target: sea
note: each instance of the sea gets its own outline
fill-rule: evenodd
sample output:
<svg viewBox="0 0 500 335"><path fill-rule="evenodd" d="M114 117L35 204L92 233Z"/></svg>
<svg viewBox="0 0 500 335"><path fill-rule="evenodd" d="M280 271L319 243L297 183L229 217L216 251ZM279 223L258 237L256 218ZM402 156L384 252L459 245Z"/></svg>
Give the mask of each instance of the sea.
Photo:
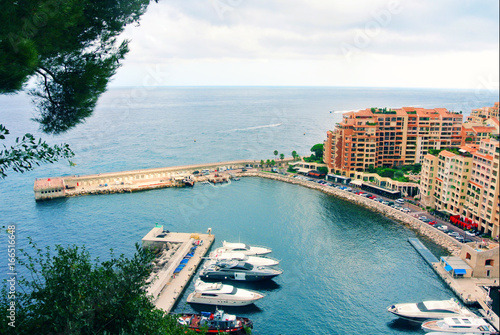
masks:
<svg viewBox="0 0 500 335"><path fill-rule="evenodd" d="M110 258L110 248L116 254L132 255L136 244L157 223L172 231L205 233L209 227L216 238L212 248L220 247L223 241L240 242L273 248L272 257L279 259L283 274L271 281L253 284L234 284L262 292L266 296L251 307L228 308L227 312L249 317L254 321L253 334L424 334L418 326L397 319L385 310L390 304L453 298L454 294L406 240L417 236L437 257L447 254L445 250L404 226L381 215L332 196L296 185L256 178L246 178L219 186L197 185L193 188L152 190L139 193L85 196L42 202L34 201L33 184L36 178L91 174L138 169L249 159L260 160L275 159L274 150L290 158L292 150L303 156L309 156L313 145L325 141L327 130L332 130L345 112L373 107L397 108L407 106L430 108L442 107L468 115L472 109L493 105L498 99L498 91L479 90L387 88L313 87L123 87L110 89L100 98L93 116L67 133L57 136L41 134L32 118L37 115L29 96L23 94L0 96L0 122L11 132L3 142L7 147L28 132L52 144L68 143L76 154L70 165L67 160L43 165L23 174L7 171L8 177L0 181L0 214L2 230L0 237L0 278L7 278L8 271L6 226L15 226L16 255L21 256L21 249L28 249L28 237L40 247L53 247L58 244L85 246L93 257ZM173 311L178 312L214 310L207 306L192 306L186 303L186 296L194 289L191 281ZM15 272L21 275L26 271L17 263Z"/></svg>

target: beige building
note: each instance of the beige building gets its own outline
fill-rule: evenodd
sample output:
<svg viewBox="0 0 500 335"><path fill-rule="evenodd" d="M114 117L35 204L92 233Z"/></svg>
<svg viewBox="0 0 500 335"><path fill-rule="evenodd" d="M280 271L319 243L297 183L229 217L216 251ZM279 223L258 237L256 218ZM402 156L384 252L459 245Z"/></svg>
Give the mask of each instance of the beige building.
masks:
<svg viewBox="0 0 500 335"><path fill-rule="evenodd" d="M438 167L438 157L430 154L426 154L422 162L422 167L420 175L420 183L419 187L420 191L420 201L423 206L428 207L434 208L434 201L435 179L437 175Z"/></svg>
<svg viewBox="0 0 500 335"><path fill-rule="evenodd" d="M463 260L472 268L472 277L481 278L497 278L500 276L499 267L499 247L495 244L485 244L478 242L472 242L470 243L464 244L461 250L460 257Z"/></svg>
<svg viewBox="0 0 500 335"><path fill-rule="evenodd" d="M466 196L467 185L469 180L472 168L472 153L464 149L460 149L459 154L444 150L440 153L439 158L437 175L436 180L436 188L434 193L435 199L435 208L443 212L447 212L453 215L460 214L464 204Z"/></svg>
<svg viewBox="0 0 500 335"><path fill-rule="evenodd" d="M477 222L481 231L489 234L498 241L500 216L499 201L499 187L499 171L500 153L498 137L481 141L479 148L473 155L472 170L471 176L468 185L466 200L463 215L472 220Z"/></svg>

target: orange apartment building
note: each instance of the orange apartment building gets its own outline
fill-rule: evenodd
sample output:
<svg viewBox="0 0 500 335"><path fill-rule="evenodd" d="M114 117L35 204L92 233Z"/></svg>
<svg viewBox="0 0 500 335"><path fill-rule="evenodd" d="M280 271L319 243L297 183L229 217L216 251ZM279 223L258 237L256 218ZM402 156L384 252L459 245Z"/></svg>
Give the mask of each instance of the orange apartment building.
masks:
<svg viewBox="0 0 500 335"><path fill-rule="evenodd" d="M327 138L324 144L324 160L332 173L352 177L355 171L365 171L371 164L375 167L387 167L407 165L422 162L429 149L438 149L446 147L459 147L461 143L461 135L462 115L448 111L443 108L429 109L409 107L404 107L400 109L380 109L372 108L343 114L343 121L337 124L335 130L327 132Z"/></svg>

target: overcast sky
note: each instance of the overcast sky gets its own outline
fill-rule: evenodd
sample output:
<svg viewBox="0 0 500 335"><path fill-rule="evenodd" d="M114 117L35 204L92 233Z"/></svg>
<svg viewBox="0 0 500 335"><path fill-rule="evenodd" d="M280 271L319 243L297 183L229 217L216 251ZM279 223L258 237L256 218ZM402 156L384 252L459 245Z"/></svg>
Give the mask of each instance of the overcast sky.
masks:
<svg viewBox="0 0 500 335"><path fill-rule="evenodd" d="M160 0L158 4L152 3L138 26L129 26L122 36L131 39L129 54L112 82L112 86L214 85L347 86L468 88L498 89L499 75L499 0L493 0L285 0Z"/></svg>

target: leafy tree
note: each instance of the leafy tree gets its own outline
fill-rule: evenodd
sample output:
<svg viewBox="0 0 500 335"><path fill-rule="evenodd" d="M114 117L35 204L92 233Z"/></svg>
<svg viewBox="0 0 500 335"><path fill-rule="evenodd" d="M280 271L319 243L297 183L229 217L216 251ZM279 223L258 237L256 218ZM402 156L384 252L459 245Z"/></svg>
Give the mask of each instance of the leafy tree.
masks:
<svg viewBox="0 0 500 335"><path fill-rule="evenodd" d="M297 152L295 151L296 150L292 151L292 156L295 161L298 156Z"/></svg>
<svg viewBox="0 0 500 335"><path fill-rule="evenodd" d="M11 2L3 1L0 16L0 93L12 93L22 90L26 82L33 76L37 76L38 80L36 88L29 91L36 103L38 114L35 118L41 125L43 131L56 134L67 130L79 123L92 114L98 98L105 90L109 80L115 73L128 50L128 40L118 43L117 37L124 29L127 24L137 22L146 9L151 0L96 1L89 0L20 0Z"/></svg>
<svg viewBox="0 0 500 335"><path fill-rule="evenodd" d="M261 167L264 167L265 162L263 161L265 160L261 160L260 163Z"/></svg>
<svg viewBox="0 0 500 335"><path fill-rule="evenodd" d="M20 278L16 292L16 302L15 329L17 334L184 334L184 329L179 327L174 316L166 316L163 311L156 309L144 290L145 280L150 275L150 265L154 255L136 245L137 252L130 259L123 256L115 257L111 250L111 260L102 262L97 259L92 262L88 251L77 246L62 247L57 245L53 256L49 246L44 250L40 249L30 240L31 252L21 250L24 259L18 259L18 263L29 271L31 280ZM11 301L4 285L0 298L1 314L4 322L0 323L0 333L6 333L12 329L6 322Z"/></svg>
<svg viewBox="0 0 500 335"><path fill-rule="evenodd" d="M266 165L269 167L271 164L271 162L268 158L266 161Z"/></svg>
<svg viewBox="0 0 500 335"><path fill-rule="evenodd" d="M276 164L275 160L271 160L270 164L271 166L275 166Z"/></svg>
<svg viewBox="0 0 500 335"><path fill-rule="evenodd" d="M311 149L311 152L313 152L317 160L321 160L323 156L323 143L322 143L314 145Z"/></svg>
<svg viewBox="0 0 500 335"><path fill-rule="evenodd" d="M280 159L283 161L285 157L285 156L282 152L280 155Z"/></svg>
<svg viewBox="0 0 500 335"><path fill-rule="evenodd" d="M7 170L12 169L13 171L22 173L31 170L42 163L52 163L62 158L66 158L68 159L74 156L74 154L67 144L65 144L50 146L45 142L40 139L37 141L32 134L25 134L21 139L16 137L15 145L8 148L2 144L3 149L0 150L0 179L5 179ZM4 126L0 124L0 140L5 140L5 135L9 135L9 131Z"/></svg>
<svg viewBox="0 0 500 335"><path fill-rule="evenodd" d="M278 150L274 150L274 154L277 160L278 153L279 154Z"/></svg>

